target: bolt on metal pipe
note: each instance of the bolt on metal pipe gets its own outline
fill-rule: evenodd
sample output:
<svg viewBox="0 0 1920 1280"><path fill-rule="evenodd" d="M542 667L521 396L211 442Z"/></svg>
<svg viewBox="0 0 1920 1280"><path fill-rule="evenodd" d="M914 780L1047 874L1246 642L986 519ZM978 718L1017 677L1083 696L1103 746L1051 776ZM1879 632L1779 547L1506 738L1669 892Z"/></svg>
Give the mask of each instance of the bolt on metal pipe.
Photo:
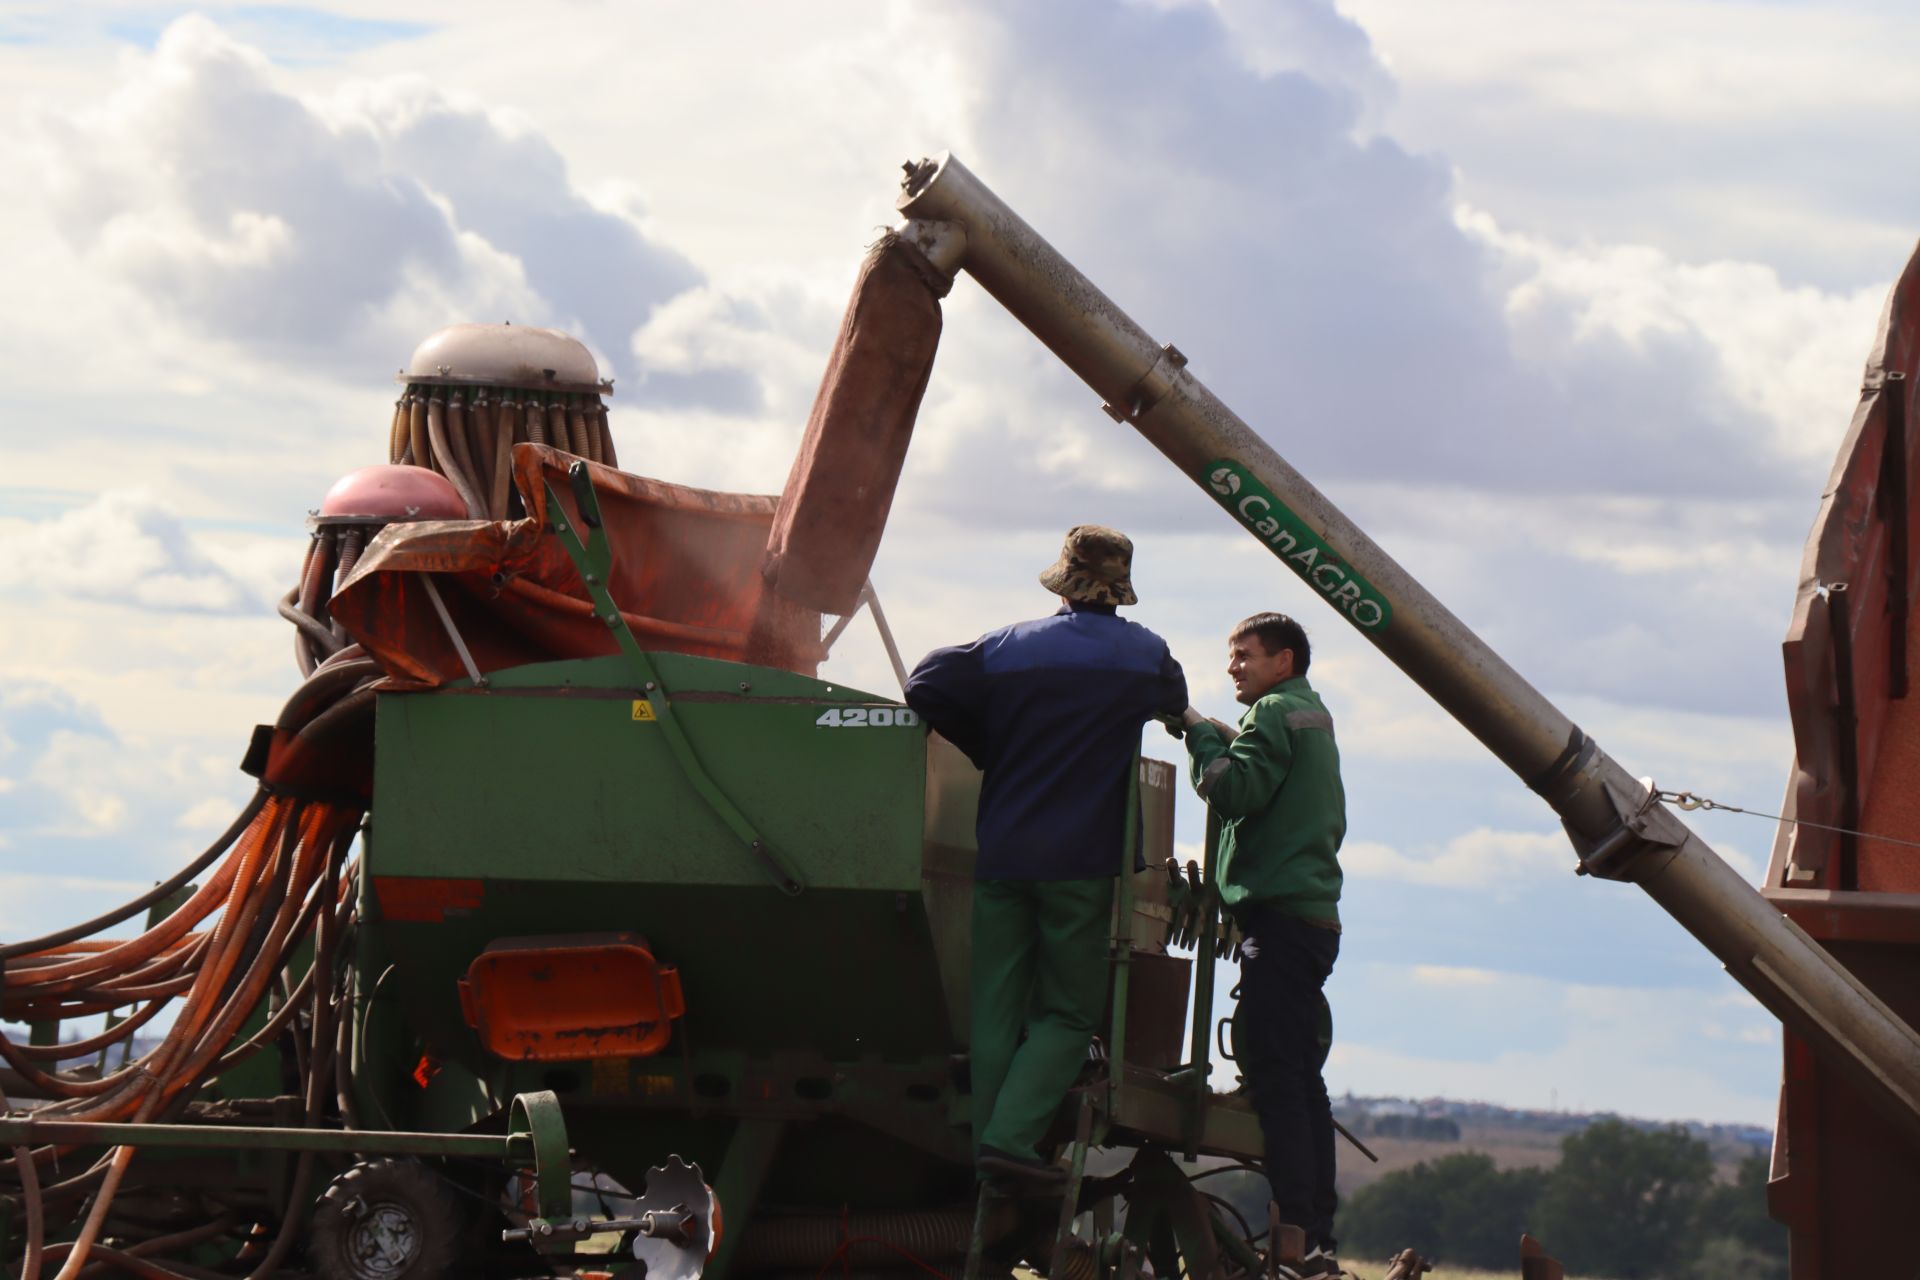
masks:
<svg viewBox="0 0 1920 1280"><path fill-rule="evenodd" d="M909 219L903 234L965 270L1100 396L1110 417L1129 423L1555 809L1581 857L1580 871L1637 884L1716 956L1756 999L1849 1076L1872 1101L1920 1142L1920 1037L1833 957L1782 915L1565 715L1428 592L1190 372L1176 347L1159 344L949 153L907 165L897 208Z"/></svg>

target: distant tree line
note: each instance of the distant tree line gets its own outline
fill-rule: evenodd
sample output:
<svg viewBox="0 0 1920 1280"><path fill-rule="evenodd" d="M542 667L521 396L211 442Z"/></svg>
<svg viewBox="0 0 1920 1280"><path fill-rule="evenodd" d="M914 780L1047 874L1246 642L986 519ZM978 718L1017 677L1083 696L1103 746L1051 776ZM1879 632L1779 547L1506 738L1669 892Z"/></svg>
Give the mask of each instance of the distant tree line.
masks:
<svg viewBox="0 0 1920 1280"><path fill-rule="evenodd" d="M1620 1280L1786 1280L1786 1230L1768 1219L1765 1206L1767 1159L1757 1155L1744 1160L1733 1183L1716 1182L1709 1146L1676 1127L1649 1130L1606 1119L1562 1140L1560 1164L1551 1169L1498 1169L1489 1155L1461 1152L1395 1172L1354 1193L1338 1216L1343 1255L1381 1258L1407 1247L1452 1265L1509 1271L1515 1266L1519 1235L1527 1230L1543 1241L1572 1275Z"/></svg>
<svg viewBox="0 0 1920 1280"><path fill-rule="evenodd" d="M1427 1116L1396 1114L1379 1114L1347 1122L1348 1127L1359 1135L1437 1141L1458 1141L1461 1136L1460 1126L1456 1120L1445 1116Z"/></svg>

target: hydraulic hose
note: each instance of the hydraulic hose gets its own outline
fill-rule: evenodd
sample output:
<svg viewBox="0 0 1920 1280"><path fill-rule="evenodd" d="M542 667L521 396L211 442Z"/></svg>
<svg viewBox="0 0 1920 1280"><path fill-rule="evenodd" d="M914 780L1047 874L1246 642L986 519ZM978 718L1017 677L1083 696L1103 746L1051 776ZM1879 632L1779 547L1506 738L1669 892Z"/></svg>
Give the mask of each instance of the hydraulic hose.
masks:
<svg viewBox="0 0 1920 1280"><path fill-rule="evenodd" d="M496 416L485 386L477 388L467 411L468 448L476 490L483 503L483 507L470 512L475 519L482 519L490 517L490 508L484 505L492 491L496 453L494 432Z"/></svg>
<svg viewBox="0 0 1920 1280"><path fill-rule="evenodd" d="M288 994L287 998L252 1037L229 1049L215 1062L211 1074L216 1077L242 1062L274 1041L284 1031L291 1020L314 995L314 976L318 966L309 966ZM332 913L336 931L345 929L353 915L353 905L350 901ZM305 935L306 925L296 924L293 936L296 945ZM323 991L320 1003L329 1003ZM314 904L310 903L306 911L311 912Z"/></svg>
<svg viewBox="0 0 1920 1280"><path fill-rule="evenodd" d="M610 430L610 422L606 408L603 404L596 407L596 418L604 443L604 461L608 466L618 467L617 451Z"/></svg>
<svg viewBox="0 0 1920 1280"><path fill-rule="evenodd" d="M427 409L429 434L437 469L452 483L470 514L481 506L468 469L461 456L465 442L463 422L456 430L449 430L446 402L440 394L429 398Z"/></svg>
<svg viewBox="0 0 1920 1280"><path fill-rule="evenodd" d="M409 402L409 445L412 465L430 468L433 464L433 456L429 443L426 397L417 391L410 391L407 398Z"/></svg>
<svg viewBox="0 0 1920 1280"><path fill-rule="evenodd" d="M304 573L300 581L296 607L300 613L317 620L320 611L330 597L335 547L328 530L323 529L314 533L312 553L307 559Z"/></svg>
<svg viewBox="0 0 1920 1280"><path fill-rule="evenodd" d="M89 1256L113 1264L116 1269L147 1280L201 1280L210 1276L215 1280L224 1280L217 1273L195 1268L188 1270L175 1270L148 1259L117 1248L90 1244L84 1250L79 1241L53 1245L46 1251L49 1262L65 1255L68 1265L61 1270L59 1277L77 1276L85 1273L75 1269L75 1257L79 1258L82 1267Z"/></svg>
<svg viewBox="0 0 1920 1280"><path fill-rule="evenodd" d="M568 433L576 454L591 461L599 461L595 443L584 412L578 403L567 406Z"/></svg>
<svg viewBox="0 0 1920 1280"><path fill-rule="evenodd" d="M305 1127L316 1127L322 1113L323 1081L330 1073L326 1056L333 1051L335 1043L331 1024L332 1006L326 995L333 985L337 925L330 910L321 917L310 975L316 971L325 976L326 984L315 1001L310 1029L311 1045L305 1077ZM283 1264L294 1244L307 1201L314 1165L314 1152L300 1153L277 1233L262 1263L249 1274L248 1280L267 1280ZM327 873L322 885L336 885L340 882L347 847L354 835L351 826L328 842Z"/></svg>
<svg viewBox="0 0 1920 1280"><path fill-rule="evenodd" d="M36 1164L28 1147L15 1145L13 1152L15 1167L19 1170L22 1186L23 1213L26 1224L26 1245L20 1273L21 1280L38 1280L41 1270L44 1239L44 1209ZM4 1090L0 1088L0 1113L12 1110Z"/></svg>
<svg viewBox="0 0 1920 1280"><path fill-rule="evenodd" d="M191 927L210 914L230 890L239 864L230 859L178 909L140 936L120 943L105 951L83 955L75 961L34 968L15 974L14 965L7 966L10 987L18 988L26 986L46 988L59 981L73 977L103 975L149 959L177 943ZM240 837L242 844L256 828L251 825ZM272 814L270 805L263 817Z"/></svg>
<svg viewBox="0 0 1920 1280"><path fill-rule="evenodd" d="M310 814L304 805L296 804L285 812L275 807L268 822L248 831L249 839L242 842L239 863L228 902L209 944L209 959L178 1020L150 1061L142 1061L137 1079L130 1086L105 1100L99 1109L110 1115L136 1099L135 1123L147 1123L161 1106L196 1080L197 1070L221 1048L220 1031L232 1035L227 1020L248 990L256 1001L259 993L252 982L243 982L240 991L221 1008L213 995L223 989L240 956L234 940L247 938L264 904L255 889L263 860L271 872L277 859L288 855L287 828L298 828L302 836L316 835L331 814ZM72 1280L86 1263L135 1150L122 1145L111 1150L104 1179L56 1280ZM187 1049L211 1029L212 1051ZM252 1009L249 1003L233 1020L232 1027ZM283 932L276 926L268 938L278 941ZM305 852L308 841L302 840L292 853ZM263 984L269 966L257 964Z"/></svg>
<svg viewBox="0 0 1920 1280"><path fill-rule="evenodd" d="M473 485L448 439L461 439L460 435L447 433L447 406L442 398L435 394L426 404L426 438L430 439L434 448L434 468L449 480L471 513L478 504Z"/></svg>
<svg viewBox="0 0 1920 1280"><path fill-rule="evenodd" d="M208 1222L166 1235L151 1237L129 1245L118 1251L128 1257L152 1261L153 1256L187 1248L219 1237L230 1229L232 1222L232 1212L225 1212ZM89 1266L80 1273L83 1278L98 1275L104 1276L119 1270L117 1266L95 1264Z"/></svg>
<svg viewBox="0 0 1920 1280"><path fill-rule="evenodd" d="M276 609L280 616L295 626L299 635L308 647L308 652L297 652L303 675L311 675L322 657L331 655L341 644L328 626L320 622L316 615L302 610L292 590L277 603Z"/></svg>
<svg viewBox="0 0 1920 1280"><path fill-rule="evenodd" d="M365 539L365 531L354 526L338 529L335 535L337 544L337 561L335 573L335 590L349 578L362 550ZM329 628L335 642L334 655L347 643L343 623L337 619L331 619Z"/></svg>
<svg viewBox="0 0 1920 1280"><path fill-rule="evenodd" d="M36 1045L15 1046L20 1053L31 1059L60 1061L91 1056L125 1039L151 1020L167 1002L165 996L151 1000L132 1015L95 1036L48 1046Z"/></svg>
<svg viewBox="0 0 1920 1280"><path fill-rule="evenodd" d="M389 437L389 464L398 464L402 462L407 450L407 410L406 397L404 393L396 399Z"/></svg>
<svg viewBox="0 0 1920 1280"><path fill-rule="evenodd" d="M377 693L371 688L360 688L332 705L311 720L297 732L297 737L304 742L320 742L364 716L372 713Z"/></svg>
<svg viewBox="0 0 1920 1280"><path fill-rule="evenodd" d="M528 392L523 403L526 436L530 442L541 445L552 444L547 430L545 410L542 403L536 395Z"/></svg>
<svg viewBox="0 0 1920 1280"><path fill-rule="evenodd" d="M518 415L511 403L503 399L499 405L493 427L493 464L490 487L489 518L499 520L506 518L512 483L512 466L511 455Z"/></svg>

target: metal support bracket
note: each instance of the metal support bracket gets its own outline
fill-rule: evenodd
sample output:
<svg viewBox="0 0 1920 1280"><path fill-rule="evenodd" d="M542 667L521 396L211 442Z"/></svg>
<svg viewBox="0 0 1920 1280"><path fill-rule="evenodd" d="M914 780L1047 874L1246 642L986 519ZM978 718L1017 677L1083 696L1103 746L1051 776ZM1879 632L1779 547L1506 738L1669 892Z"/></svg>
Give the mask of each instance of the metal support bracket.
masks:
<svg viewBox="0 0 1920 1280"><path fill-rule="evenodd" d="M488 685L488 679L479 671L468 646L453 620L435 581L433 573L421 572L418 576L423 585L440 622L463 665L473 687L485 689Z"/></svg>
<svg viewBox="0 0 1920 1280"><path fill-rule="evenodd" d="M1195 941L1194 984L1192 1002L1194 1020L1188 1067L1192 1074L1185 1115L1183 1152L1188 1159L1196 1157L1212 1090L1210 1085L1214 988L1221 920L1221 905L1217 888L1218 852L1224 824L1209 805L1206 816L1204 864L1197 879L1197 905L1200 916Z"/></svg>
<svg viewBox="0 0 1920 1280"><path fill-rule="evenodd" d="M798 896L805 887L797 873L722 790L702 764L674 711L672 699L651 659L634 636L606 585L613 559L586 461L574 461L568 472L581 524L588 531L584 542L571 524L551 483L545 486L549 523L576 567L594 604L596 616L609 628L621 652L638 673L643 691L673 757L693 789L753 855L779 889L788 896Z"/></svg>
<svg viewBox="0 0 1920 1280"><path fill-rule="evenodd" d="M1651 779L1640 779L1640 795L1629 795L1610 782L1604 783L1605 793L1620 819L1619 825L1598 841L1588 841L1568 827L1568 833L1580 857L1575 873L1604 879L1632 881L1644 870L1643 857L1665 850L1668 856L1688 839L1688 829L1658 802L1658 790Z"/></svg>
<svg viewBox="0 0 1920 1280"><path fill-rule="evenodd" d="M536 1091L515 1095L510 1106L508 1124L508 1150L530 1148L539 1217L552 1222L572 1218L571 1159L563 1113L557 1095L551 1091Z"/></svg>
<svg viewBox="0 0 1920 1280"><path fill-rule="evenodd" d="M1101 409L1117 423L1135 422L1160 402L1185 370L1189 359L1171 343L1164 345L1147 371L1128 391L1119 405L1104 402Z"/></svg>
<svg viewBox="0 0 1920 1280"><path fill-rule="evenodd" d="M874 621L885 651L904 695L908 673L870 579L863 585L852 609L837 619L821 639L822 653L830 653L833 646L845 632L862 607L868 610Z"/></svg>

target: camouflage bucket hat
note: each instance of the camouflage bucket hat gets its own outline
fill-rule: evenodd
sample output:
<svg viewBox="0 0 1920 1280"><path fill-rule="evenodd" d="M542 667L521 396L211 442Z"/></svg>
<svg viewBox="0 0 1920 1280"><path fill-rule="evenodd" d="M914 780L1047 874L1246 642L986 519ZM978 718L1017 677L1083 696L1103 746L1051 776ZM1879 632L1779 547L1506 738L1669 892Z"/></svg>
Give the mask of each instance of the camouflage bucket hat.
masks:
<svg viewBox="0 0 1920 1280"><path fill-rule="evenodd" d="M1080 603L1131 605L1138 603L1130 579L1133 544L1125 535L1113 529L1096 525L1078 525L1068 531L1059 560L1039 575L1039 581L1049 592Z"/></svg>

